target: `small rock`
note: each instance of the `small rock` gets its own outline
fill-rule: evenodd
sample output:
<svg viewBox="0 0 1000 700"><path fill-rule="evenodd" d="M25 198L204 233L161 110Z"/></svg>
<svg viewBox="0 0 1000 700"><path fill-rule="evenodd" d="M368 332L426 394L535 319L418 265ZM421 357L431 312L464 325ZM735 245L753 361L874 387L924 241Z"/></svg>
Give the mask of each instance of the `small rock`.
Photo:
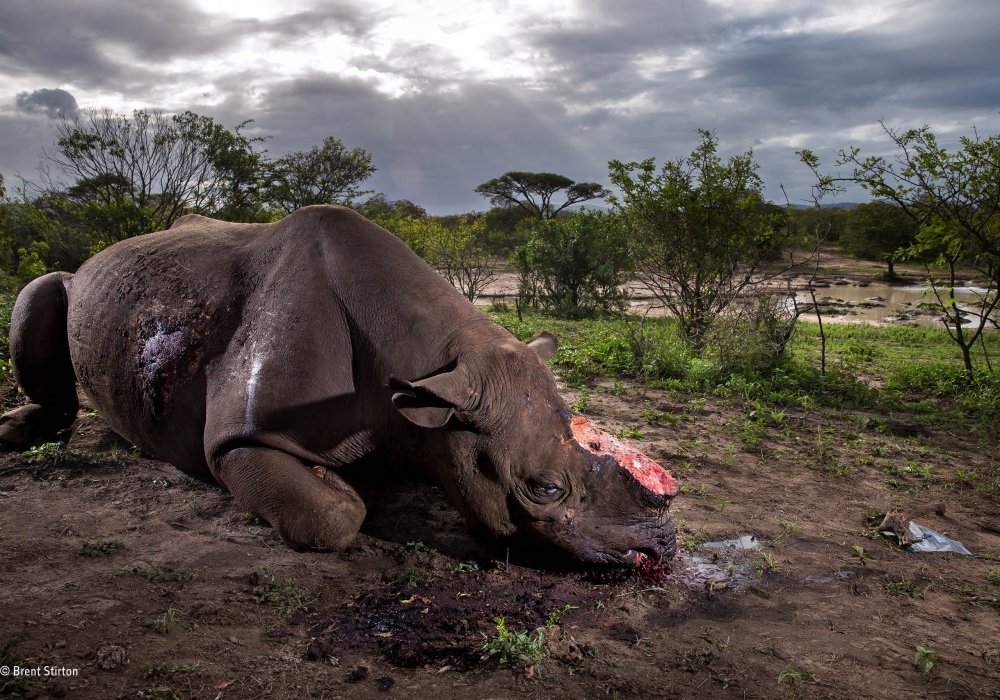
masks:
<svg viewBox="0 0 1000 700"><path fill-rule="evenodd" d="M108 644L98 649L96 653L96 664L98 668L105 670L111 670L120 666L126 662L127 658L127 653L124 647L112 644Z"/></svg>
<svg viewBox="0 0 1000 700"><path fill-rule="evenodd" d="M394 678L390 676L383 676L377 680L377 686L378 690L384 692L388 692L393 686L395 682Z"/></svg>

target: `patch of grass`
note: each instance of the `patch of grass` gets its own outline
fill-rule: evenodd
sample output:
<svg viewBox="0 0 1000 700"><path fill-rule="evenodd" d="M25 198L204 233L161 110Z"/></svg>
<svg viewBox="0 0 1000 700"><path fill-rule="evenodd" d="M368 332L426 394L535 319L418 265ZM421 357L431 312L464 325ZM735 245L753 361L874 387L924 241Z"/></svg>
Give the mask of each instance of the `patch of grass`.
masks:
<svg viewBox="0 0 1000 700"><path fill-rule="evenodd" d="M164 614L151 621L150 626L155 633L166 634L177 618L180 613L179 609L170 606Z"/></svg>
<svg viewBox="0 0 1000 700"><path fill-rule="evenodd" d="M590 401L590 390L585 387L578 390L578 399L571 405L571 409L575 412L581 414L588 414L592 409Z"/></svg>
<svg viewBox="0 0 1000 700"><path fill-rule="evenodd" d="M688 419L688 413L676 413L659 410L652 408L651 404L647 401L638 416L651 425L659 425L665 423L674 424Z"/></svg>
<svg viewBox="0 0 1000 700"><path fill-rule="evenodd" d="M789 537L800 535L802 532L802 527L795 522L780 519L776 522L783 528L781 532L776 535L772 538L772 542L779 542Z"/></svg>
<svg viewBox="0 0 1000 700"><path fill-rule="evenodd" d="M775 557L768 553L762 550L756 550L757 559L756 566L757 574L760 575L774 573L780 571L780 565Z"/></svg>
<svg viewBox="0 0 1000 700"><path fill-rule="evenodd" d="M685 484L680 485L679 489L680 493L691 496L700 497L706 497L709 495L703 482L698 488L694 488Z"/></svg>
<svg viewBox="0 0 1000 700"><path fill-rule="evenodd" d="M110 555L126 547L125 543L120 540L106 540L99 538L93 541L88 541L81 543L81 555L89 557L101 557Z"/></svg>
<svg viewBox="0 0 1000 700"><path fill-rule="evenodd" d="M919 595L916 589L915 583L911 580L905 577L894 578L886 576L883 582L883 587L888 595L896 597L900 596L915 597Z"/></svg>
<svg viewBox="0 0 1000 700"><path fill-rule="evenodd" d="M307 609L316 601L307 592L297 586L292 577L281 580L266 567L262 566L258 572L254 572L251 577L251 582L254 586L253 593L261 603L272 606L281 615L294 611Z"/></svg>
<svg viewBox="0 0 1000 700"><path fill-rule="evenodd" d="M644 435L643 431L634 426L627 426L614 431L614 436L621 440L630 439L642 439Z"/></svg>
<svg viewBox="0 0 1000 700"><path fill-rule="evenodd" d="M151 700L180 700L180 698L174 690L167 686L156 686L145 689L142 693L142 698L148 698Z"/></svg>
<svg viewBox="0 0 1000 700"><path fill-rule="evenodd" d="M475 561L467 561L465 562L459 562L451 567L452 571L456 573L470 573L479 571L480 567Z"/></svg>
<svg viewBox="0 0 1000 700"><path fill-rule="evenodd" d="M78 468L92 466L97 463L96 457L88 452L71 448L61 442L48 442L22 452L28 461L40 467L49 468Z"/></svg>
<svg viewBox="0 0 1000 700"><path fill-rule="evenodd" d="M400 548L402 553L410 552L417 553L421 553L433 556L438 554L438 551L434 548L419 540L407 542L403 547Z"/></svg>
<svg viewBox="0 0 1000 700"><path fill-rule="evenodd" d="M505 618L497 616L494 620L495 629L492 634L483 633L484 642L481 648L483 652L482 661L495 657L500 665L518 665L529 666L539 662L545 653L545 636L543 630L537 630L533 633L529 633L525 630L515 630L507 628Z"/></svg>

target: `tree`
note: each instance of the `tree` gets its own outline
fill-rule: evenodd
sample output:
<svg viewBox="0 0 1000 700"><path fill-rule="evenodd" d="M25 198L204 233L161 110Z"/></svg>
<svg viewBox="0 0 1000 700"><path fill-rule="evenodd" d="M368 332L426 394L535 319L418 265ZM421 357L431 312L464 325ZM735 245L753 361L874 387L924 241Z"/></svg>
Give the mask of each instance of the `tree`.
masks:
<svg viewBox="0 0 1000 700"><path fill-rule="evenodd" d="M311 150L293 152L276 160L271 167L270 184L267 196L272 203L289 213L303 206L317 204L342 204L350 206L354 198L366 194L357 187L375 172L371 155L363 148L348 150L340 140L332 136L325 138L322 147L314 146Z"/></svg>
<svg viewBox="0 0 1000 700"><path fill-rule="evenodd" d="M498 274L485 246L486 228L484 219L464 216L455 221L435 227L429 245L429 262L473 304L497 278Z"/></svg>
<svg viewBox="0 0 1000 700"><path fill-rule="evenodd" d="M746 292L778 274L765 272L764 263L781 250L787 231L783 210L766 204L762 195L763 184L750 150L725 162L717 154L718 141L710 131L698 130L702 141L688 157L665 163L657 174L654 158L626 164L616 160L609 163L610 179L621 191L621 196L610 198L631 225L636 263L642 278L656 298L677 317L681 335L698 349L704 348L713 321Z"/></svg>
<svg viewBox="0 0 1000 700"><path fill-rule="evenodd" d="M869 203L861 204L849 211L846 228L840 239L843 248L853 256L866 259L877 259L885 261L887 265L887 271L884 277L888 282L896 279L894 265L901 255L902 250L913 244L918 230L916 222L898 205L883 201L875 201Z"/></svg>
<svg viewBox="0 0 1000 700"><path fill-rule="evenodd" d="M568 206L606 196L610 193L598 183L578 183L560 174L510 171L498 178L491 179L475 188L475 192L488 197L494 206L517 207L540 219L553 218ZM555 206L552 200L554 196L561 192L567 197L561 205Z"/></svg>
<svg viewBox="0 0 1000 700"><path fill-rule="evenodd" d="M537 220L533 225L527 242L514 251L513 263L521 278L521 295L533 296L546 308L553 309L558 315L575 317L600 309L607 310L621 303L625 297L623 289L631 269L627 237L623 222L618 216L597 211L577 212L565 218Z"/></svg>
<svg viewBox="0 0 1000 700"><path fill-rule="evenodd" d="M354 207L356 211L371 220L376 221L385 218L391 219L396 216L404 217L408 216L417 217L424 217L428 214L424 208L406 199L391 200L383 193L375 193L362 203Z"/></svg>
<svg viewBox="0 0 1000 700"><path fill-rule="evenodd" d="M928 126L904 131L881 125L897 150L893 159L880 156L863 157L857 147L838 152L838 165L853 166L852 177L844 179L857 183L877 198L896 203L919 227L916 243L910 249L914 255L933 258L935 262L928 266L928 280L942 310L949 335L960 348L967 374L973 373L972 348L979 339L1000 299L997 292L1000 287L1000 134L982 138L977 132L960 138L958 150L950 151L938 145L936 137ZM986 277L986 290L979 296L979 311L960 309L955 300L956 267L964 261ZM964 327L969 314L978 318L971 328ZM943 280L932 273L932 266L948 275ZM827 177L825 185L834 187L835 178Z"/></svg>
<svg viewBox="0 0 1000 700"><path fill-rule="evenodd" d="M470 301L474 303L489 285L497 279L497 271L485 247L485 223L482 219L465 216L446 222L443 218L426 216L401 216L398 211L391 211L375 221L399 238L412 250L440 273Z"/></svg>
<svg viewBox="0 0 1000 700"><path fill-rule="evenodd" d="M252 148L256 140L243 137L239 132L241 125L231 132L209 118L189 112L168 116L160 112L137 110L129 116L106 110L85 110L80 116L59 122L55 150L43 152L43 159L73 181L70 196L84 203L144 211L152 230L168 228L181 214L191 211L209 214L230 211L243 211L257 186L254 171L260 163L260 156ZM60 191L61 187L48 176L44 185L50 194Z"/></svg>

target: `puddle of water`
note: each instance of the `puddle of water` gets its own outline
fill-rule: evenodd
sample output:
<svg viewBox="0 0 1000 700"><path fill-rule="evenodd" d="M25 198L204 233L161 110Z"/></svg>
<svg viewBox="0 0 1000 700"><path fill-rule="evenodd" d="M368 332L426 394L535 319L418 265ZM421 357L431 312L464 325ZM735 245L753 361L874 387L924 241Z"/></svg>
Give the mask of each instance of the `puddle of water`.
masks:
<svg viewBox="0 0 1000 700"><path fill-rule="evenodd" d="M936 297L923 286L893 286L882 283L873 283L866 287L852 286L835 286L816 290L816 296L825 315L837 320L876 323L906 322L920 325L939 326L941 313L927 308L920 308L921 304L937 305ZM976 287L955 287L956 300L961 308L967 311L973 311L980 307L980 297L988 290ZM795 297L799 304L812 304L809 292L799 291ZM979 320L971 314L964 325L973 325Z"/></svg>
<svg viewBox="0 0 1000 700"><path fill-rule="evenodd" d="M746 534L737 538L717 541L706 542L701 545L704 548L714 550L736 549L737 550L754 550L762 548L762 544L754 535Z"/></svg>
<svg viewBox="0 0 1000 700"><path fill-rule="evenodd" d="M738 587L753 580L754 576L754 566L748 553L762 548L762 543L754 536L748 534L732 539L702 543L700 551L679 550L670 566L670 573L663 579L684 586L691 590L713 590Z"/></svg>

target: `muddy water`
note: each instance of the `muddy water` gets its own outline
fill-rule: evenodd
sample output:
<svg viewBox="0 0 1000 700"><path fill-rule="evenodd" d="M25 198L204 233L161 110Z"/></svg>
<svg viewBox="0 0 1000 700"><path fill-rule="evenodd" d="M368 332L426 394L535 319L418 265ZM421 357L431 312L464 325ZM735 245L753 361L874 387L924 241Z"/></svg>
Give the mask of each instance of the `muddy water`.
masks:
<svg viewBox="0 0 1000 700"><path fill-rule="evenodd" d="M836 285L816 290L816 296L826 317L836 321L884 324L896 323L936 326L941 326L941 314L932 308L938 304L935 296L922 286L895 286L879 283L866 286L846 285ZM979 296L987 293L985 289L973 287L959 287L954 291L960 309L975 311L979 310ZM811 304L809 292L799 290L796 301L801 304ZM975 316L969 315L966 326L977 321Z"/></svg>
<svg viewBox="0 0 1000 700"><path fill-rule="evenodd" d="M933 308L937 303L934 295L923 286L895 286L882 283L866 283L862 286L846 280L818 288L816 294L825 321L844 323L864 323L878 325L902 325L941 326L941 313ZM647 313L653 316L665 315L665 311L646 289L632 288L630 306L634 313ZM955 291L959 309L975 312L981 307L980 298L987 290L976 287L957 287ZM512 303L515 294L507 288L497 289L476 302L483 306L501 302ZM812 305L809 292L800 289L796 294L797 303L804 305ZM965 325L974 325L978 320L971 313L967 318ZM795 286L805 286L807 280L795 280ZM815 319L812 313L804 313L803 320ZM1000 315L994 311L994 319Z"/></svg>

